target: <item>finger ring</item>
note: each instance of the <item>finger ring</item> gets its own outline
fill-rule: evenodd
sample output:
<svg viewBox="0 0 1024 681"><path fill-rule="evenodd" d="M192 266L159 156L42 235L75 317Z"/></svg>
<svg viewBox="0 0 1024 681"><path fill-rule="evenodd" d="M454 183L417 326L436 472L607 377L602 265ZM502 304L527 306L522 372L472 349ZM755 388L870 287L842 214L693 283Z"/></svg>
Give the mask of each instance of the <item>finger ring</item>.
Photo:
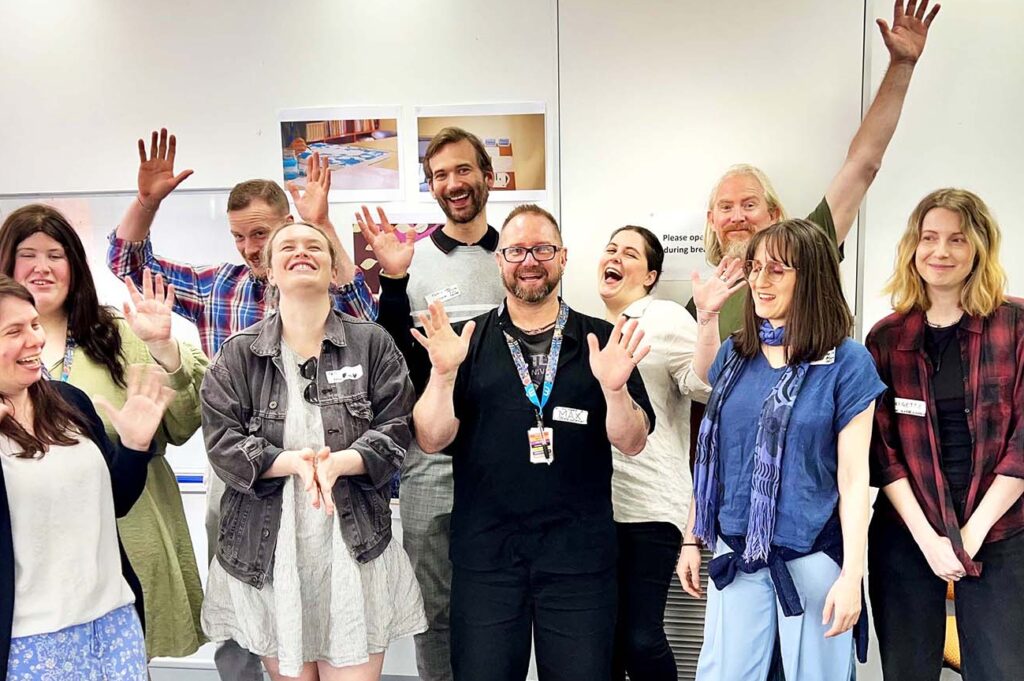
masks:
<svg viewBox="0 0 1024 681"><path fill-rule="evenodd" d="M720 275L720 279L723 281L727 281L728 279L727 275L725 275L724 273Z"/></svg>

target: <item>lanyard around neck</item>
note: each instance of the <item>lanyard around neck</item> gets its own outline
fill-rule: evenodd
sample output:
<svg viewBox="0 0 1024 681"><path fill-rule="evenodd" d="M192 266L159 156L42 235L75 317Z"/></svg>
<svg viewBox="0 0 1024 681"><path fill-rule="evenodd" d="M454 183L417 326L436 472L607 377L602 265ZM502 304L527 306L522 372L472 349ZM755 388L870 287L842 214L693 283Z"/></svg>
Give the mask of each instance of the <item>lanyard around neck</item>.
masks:
<svg viewBox="0 0 1024 681"><path fill-rule="evenodd" d="M61 372L59 380L65 383L69 382L70 373L74 358L74 353L77 346L73 338L69 334L66 338L65 351L63 359ZM52 380L52 376L47 367L43 366L43 378L47 380Z"/></svg>
<svg viewBox="0 0 1024 681"><path fill-rule="evenodd" d="M569 308L564 301L560 301L559 311L553 333L544 380L541 393L539 397L518 341L506 331L504 333L509 349L527 398L537 410L539 419L552 391L562 342L564 328L567 321Z"/></svg>

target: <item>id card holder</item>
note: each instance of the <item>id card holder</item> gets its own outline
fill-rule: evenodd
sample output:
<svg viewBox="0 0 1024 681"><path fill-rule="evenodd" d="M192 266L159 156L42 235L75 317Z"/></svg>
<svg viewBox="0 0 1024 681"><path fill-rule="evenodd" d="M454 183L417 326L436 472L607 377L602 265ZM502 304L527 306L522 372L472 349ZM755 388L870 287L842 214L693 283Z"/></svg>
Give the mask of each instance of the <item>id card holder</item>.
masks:
<svg viewBox="0 0 1024 681"><path fill-rule="evenodd" d="M528 436L530 451L530 462L533 464L546 464L550 465L553 461L553 432L552 428L545 428L533 427L528 430Z"/></svg>

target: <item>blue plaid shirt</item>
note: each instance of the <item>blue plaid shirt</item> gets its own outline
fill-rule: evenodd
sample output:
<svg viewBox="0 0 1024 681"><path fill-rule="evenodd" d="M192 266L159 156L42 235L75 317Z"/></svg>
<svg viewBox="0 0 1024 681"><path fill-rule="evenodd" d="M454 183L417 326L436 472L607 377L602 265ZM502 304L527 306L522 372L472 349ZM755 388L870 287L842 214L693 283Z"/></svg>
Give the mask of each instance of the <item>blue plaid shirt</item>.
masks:
<svg viewBox="0 0 1024 681"><path fill-rule="evenodd" d="M175 287L175 312L196 324L204 351L211 359L230 335L263 319L266 311L265 296L268 282L253 275L249 266L226 263L206 266L189 265L154 256L150 239L134 242L117 238L116 229L110 234L107 262L110 269L118 278L131 277L140 287L144 268L163 275L166 281ZM354 281L333 290L335 309L355 317L373 321L377 315L377 303L367 285L362 272L357 269Z"/></svg>

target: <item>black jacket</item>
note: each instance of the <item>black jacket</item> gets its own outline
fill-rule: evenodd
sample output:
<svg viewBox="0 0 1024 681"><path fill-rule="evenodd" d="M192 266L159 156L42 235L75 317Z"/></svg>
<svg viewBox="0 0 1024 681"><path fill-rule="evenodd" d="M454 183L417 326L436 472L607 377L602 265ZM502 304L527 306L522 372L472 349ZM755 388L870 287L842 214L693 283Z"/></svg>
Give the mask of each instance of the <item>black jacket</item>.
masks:
<svg viewBox="0 0 1024 681"><path fill-rule="evenodd" d="M141 452L111 442L106 433L102 422L88 396L77 388L66 383L53 381L54 385L64 400L78 410L88 424L86 436L96 444L106 460L111 476L115 515L121 518L128 513L144 489L149 461L153 451ZM0 548L0 671L7 672L14 606L14 554L10 512L2 468L0 468ZM119 539L119 548L123 575L135 595L135 607L144 626L142 590ZM53 541L60 541L59 533L55 527Z"/></svg>

